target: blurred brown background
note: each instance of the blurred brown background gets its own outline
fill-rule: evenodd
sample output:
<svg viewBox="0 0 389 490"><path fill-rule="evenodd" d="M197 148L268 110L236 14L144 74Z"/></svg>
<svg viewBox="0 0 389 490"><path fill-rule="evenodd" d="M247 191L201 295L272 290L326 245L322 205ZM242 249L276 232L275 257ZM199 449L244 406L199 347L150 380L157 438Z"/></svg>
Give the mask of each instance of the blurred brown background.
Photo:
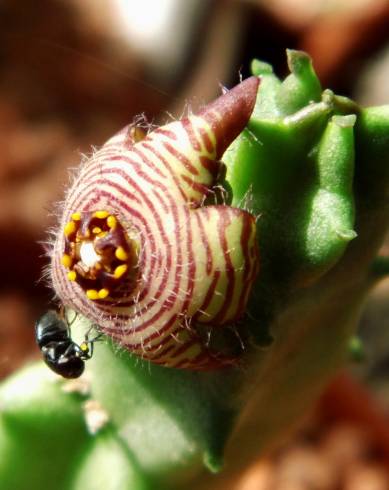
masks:
<svg viewBox="0 0 389 490"><path fill-rule="evenodd" d="M194 109L220 93L220 85L230 86L249 74L249 62L254 56L272 63L280 77L286 74L285 48L304 49L310 54L323 85L367 105L389 102L389 2L382 0L213 0L3 0L0 5L0 218L1 275L0 292L0 377L4 377L28 359L39 355L33 339L33 325L36 318L52 304L52 293L40 279L47 260L41 242L47 240L47 230L56 223L54 203L60 201L69 176L68 169L76 167L82 154L86 154L142 112L154 124L182 114L189 103ZM339 384L337 380L333 389L302 431L285 448L244 475L235 488L276 490L331 489L375 490L388 489L389 436L382 427L375 431L386 437L377 443L370 416L365 413L350 424L350 417L331 410ZM389 406L389 392L386 382L389 371L388 287L382 284L369 304L360 329L367 351L367 362L355 372L375 394L374 413L384 425Z"/></svg>

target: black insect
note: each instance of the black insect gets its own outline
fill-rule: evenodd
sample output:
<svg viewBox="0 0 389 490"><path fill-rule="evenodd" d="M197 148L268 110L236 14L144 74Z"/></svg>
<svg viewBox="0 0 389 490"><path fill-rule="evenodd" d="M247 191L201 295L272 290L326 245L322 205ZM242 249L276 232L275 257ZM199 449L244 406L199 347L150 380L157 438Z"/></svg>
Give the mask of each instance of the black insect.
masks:
<svg viewBox="0 0 389 490"><path fill-rule="evenodd" d="M42 353L45 363L56 373L66 378L77 378L83 373L85 366L85 361L91 358L93 354L93 343L101 336L99 335L91 341L86 334L84 342L79 345L72 340L70 328L66 320L55 311L50 310L39 318L35 325L35 335L36 341Z"/></svg>

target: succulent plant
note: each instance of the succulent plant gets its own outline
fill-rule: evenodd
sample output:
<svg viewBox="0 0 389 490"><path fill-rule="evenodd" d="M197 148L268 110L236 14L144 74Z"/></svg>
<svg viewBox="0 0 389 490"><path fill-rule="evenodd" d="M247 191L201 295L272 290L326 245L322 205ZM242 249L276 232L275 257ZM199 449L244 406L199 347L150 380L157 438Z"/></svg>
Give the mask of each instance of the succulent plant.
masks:
<svg viewBox="0 0 389 490"><path fill-rule="evenodd" d="M361 109L353 101L322 89L307 54L288 50L289 76L281 82L266 63L253 61L254 78L248 79L199 113L143 136L138 127L128 127L117 135L83 165L66 198L62 218L53 248L51 269L54 288L64 305L77 313L70 326L75 340L94 327L106 335L106 341L96 344L94 357L88 361L85 375L71 382L58 379L40 364L27 367L4 382L0 389L0 477L4 489L48 487L75 489L212 488L208 473L221 470L224 455L228 475L271 446L300 416L347 357L364 299L378 279L389 272L388 258L376 256L388 227L389 149L389 106Z"/></svg>

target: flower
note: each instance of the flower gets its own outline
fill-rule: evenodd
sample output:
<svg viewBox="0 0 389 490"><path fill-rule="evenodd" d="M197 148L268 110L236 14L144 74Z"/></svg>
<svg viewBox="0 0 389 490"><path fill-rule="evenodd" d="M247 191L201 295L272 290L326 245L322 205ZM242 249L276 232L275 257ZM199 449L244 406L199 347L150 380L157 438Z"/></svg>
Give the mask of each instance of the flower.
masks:
<svg viewBox="0 0 389 490"><path fill-rule="evenodd" d="M219 160L228 146L244 128L254 107L259 80L252 76L207 106L199 113L161 127L146 135L135 126L128 126L113 137L83 165L65 200L62 217L51 257L51 274L53 286L62 303L85 316L123 347L147 360L167 366L195 369L210 369L235 362L232 358L212 351L198 332L198 326L207 325L212 331L234 323L242 317L258 268L258 255L255 217L246 211L223 204L209 204L209 197L215 194L223 176L224 166Z"/></svg>

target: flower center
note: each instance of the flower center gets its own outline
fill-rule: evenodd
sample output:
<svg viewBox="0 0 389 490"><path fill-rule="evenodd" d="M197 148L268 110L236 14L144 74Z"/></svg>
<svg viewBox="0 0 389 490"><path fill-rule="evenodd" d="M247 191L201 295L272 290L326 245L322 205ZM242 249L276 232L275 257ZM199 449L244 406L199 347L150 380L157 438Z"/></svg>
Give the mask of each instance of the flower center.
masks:
<svg viewBox="0 0 389 490"><path fill-rule="evenodd" d="M134 240L129 241L127 237L126 232L117 217L104 210L91 212L77 212L72 214L71 219L64 227L65 243L62 264L67 270L68 280L77 282L82 288L89 299L94 300L102 300L108 298L115 289L125 281L134 282L137 260L137 246Z"/></svg>

